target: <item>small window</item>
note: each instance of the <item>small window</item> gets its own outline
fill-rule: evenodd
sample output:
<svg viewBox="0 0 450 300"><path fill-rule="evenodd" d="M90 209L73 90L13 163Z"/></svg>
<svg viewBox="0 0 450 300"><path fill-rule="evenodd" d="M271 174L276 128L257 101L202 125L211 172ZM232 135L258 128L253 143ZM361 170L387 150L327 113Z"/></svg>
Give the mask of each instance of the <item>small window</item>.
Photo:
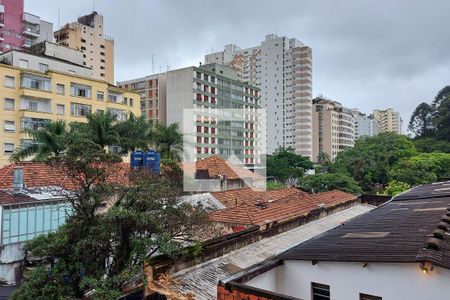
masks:
<svg viewBox="0 0 450 300"><path fill-rule="evenodd" d="M330 286L318 283L314 283L314 282L311 284L312 288L312 300L329 300L330 298Z"/></svg>
<svg viewBox="0 0 450 300"><path fill-rule="evenodd" d="M133 100L131 97L129 100L129 105L132 106L133 106Z"/></svg>
<svg viewBox="0 0 450 300"><path fill-rule="evenodd" d="M64 84L57 84L56 89L56 93L60 95L64 95L65 93L65 88Z"/></svg>
<svg viewBox="0 0 450 300"><path fill-rule="evenodd" d="M13 99L5 98L4 101L4 109L7 110L15 110L15 100Z"/></svg>
<svg viewBox="0 0 450 300"><path fill-rule="evenodd" d="M19 59L19 67L24 69L28 69L29 67L29 65L28 60L23 59Z"/></svg>
<svg viewBox="0 0 450 300"><path fill-rule="evenodd" d="M97 91L97 100L99 101L103 101L104 99L104 92L100 91Z"/></svg>
<svg viewBox="0 0 450 300"><path fill-rule="evenodd" d="M363 300L382 300L382 297L376 296L371 295L367 294L360 293L360 298L358 299Z"/></svg>
<svg viewBox="0 0 450 300"><path fill-rule="evenodd" d="M5 76L4 86L10 88L14 88L15 86L15 78L11 76Z"/></svg>
<svg viewBox="0 0 450 300"><path fill-rule="evenodd" d="M58 115L65 115L65 105L61 104L57 104L56 109L57 116Z"/></svg>
<svg viewBox="0 0 450 300"><path fill-rule="evenodd" d="M16 146L12 143L4 143L4 154L13 154L15 147Z"/></svg>
<svg viewBox="0 0 450 300"><path fill-rule="evenodd" d="M11 121L5 120L4 123L4 131L7 132L15 132L16 128L15 130L15 121Z"/></svg>
<svg viewBox="0 0 450 300"><path fill-rule="evenodd" d="M39 63L39 68L40 72L44 73L48 71L49 67L47 64Z"/></svg>

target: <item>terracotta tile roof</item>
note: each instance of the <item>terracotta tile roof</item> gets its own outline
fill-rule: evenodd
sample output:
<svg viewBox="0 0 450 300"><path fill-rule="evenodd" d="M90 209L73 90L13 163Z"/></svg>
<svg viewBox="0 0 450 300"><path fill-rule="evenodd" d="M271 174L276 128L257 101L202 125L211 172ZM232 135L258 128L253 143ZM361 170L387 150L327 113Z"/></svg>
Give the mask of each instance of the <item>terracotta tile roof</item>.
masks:
<svg viewBox="0 0 450 300"><path fill-rule="evenodd" d="M334 191L323 194L320 193L315 195L310 194L294 189L283 189L276 192L275 196L280 196L285 191L285 196L278 199L262 201L258 201L258 197L246 201L244 200L236 206L230 206L226 209L213 212L210 215L211 221L224 223L228 223L236 225L263 225L267 223L278 222L282 222L304 215L320 207L327 208L342 204L349 201L356 200L357 196L338 191ZM266 195L271 192L251 192ZM257 199L256 203L253 199Z"/></svg>
<svg viewBox="0 0 450 300"><path fill-rule="evenodd" d="M261 177L249 170L245 169L238 165L233 165L233 169L230 165L231 163L220 157L215 155L209 157L196 162L196 169L198 173L202 171L207 172L209 178L219 178L219 175L225 175L227 179L253 178L259 178Z"/></svg>
<svg viewBox="0 0 450 300"><path fill-rule="evenodd" d="M75 179L68 175L68 172L61 168L44 163L36 162L22 162L20 163L8 165L0 169L0 189L13 189L13 173L15 167L22 167L24 174L24 183L25 187L30 188L48 186L57 186L69 190L77 189L79 185ZM110 167L112 175L108 179L109 182L114 183L127 183L130 170L130 167L128 163L120 163Z"/></svg>
<svg viewBox="0 0 450 300"><path fill-rule="evenodd" d="M5 191L0 191L0 203L1 205L6 204L27 203L25 202L35 202L39 200L37 200L26 195L21 194L15 195Z"/></svg>
<svg viewBox="0 0 450 300"><path fill-rule="evenodd" d="M277 190L258 192L260 191L255 191L249 188L245 188L243 189L239 189L227 191L217 192L210 193L223 204L228 208L236 206L240 204L249 202L253 204L259 201L275 201L291 195L305 193L295 188L289 188Z"/></svg>

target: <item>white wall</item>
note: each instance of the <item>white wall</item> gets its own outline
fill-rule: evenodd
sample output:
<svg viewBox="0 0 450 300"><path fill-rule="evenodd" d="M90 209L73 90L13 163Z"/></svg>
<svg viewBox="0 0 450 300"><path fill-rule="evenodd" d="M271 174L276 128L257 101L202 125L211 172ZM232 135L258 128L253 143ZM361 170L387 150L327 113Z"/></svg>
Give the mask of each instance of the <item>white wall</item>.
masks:
<svg viewBox="0 0 450 300"><path fill-rule="evenodd" d="M166 114L167 120L167 124L178 123L180 124L180 129L182 129L183 123L183 109L193 109L194 93L194 87L193 83L194 73L193 67L181 69L167 72L166 77L166 105L167 109Z"/></svg>
<svg viewBox="0 0 450 300"><path fill-rule="evenodd" d="M363 263L325 262L319 262L314 266L310 261L285 261L285 264L261 275L246 283L247 285L306 300L311 300L311 282L330 285L331 299L336 300L359 300L359 293L363 293L381 297L385 300L397 300L401 299L416 300L431 300L450 299L450 271L439 267L434 267L433 271L423 274L418 263L400 263L396 264L380 263L369 263L367 267L363 268Z"/></svg>

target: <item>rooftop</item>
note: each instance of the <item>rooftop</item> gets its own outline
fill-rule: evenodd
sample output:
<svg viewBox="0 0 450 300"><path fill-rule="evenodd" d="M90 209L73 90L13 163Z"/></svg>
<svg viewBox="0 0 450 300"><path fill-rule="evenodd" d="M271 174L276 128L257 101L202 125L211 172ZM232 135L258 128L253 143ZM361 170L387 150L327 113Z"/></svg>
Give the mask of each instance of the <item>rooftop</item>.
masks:
<svg viewBox="0 0 450 300"><path fill-rule="evenodd" d="M351 262L378 262L393 263L416 262L429 262L444 268L450 268L450 238L448 233L450 225L450 181L440 183L421 186L399 195L389 202L334 229L329 231L324 234L299 245L282 254L279 258L283 260L305 260Z"/></svg>
<svg viewBox="0 0 450 300"><path fill-rule="evenodd" d="M232 274L273 257L302 242L314 237L351 219L372 210L374 206L359 204L352 207L308 223L272 237L266 238L217 258L181 271L172 275L178 281L174 288L182 293L191 292L195 294L195 299L199 300L216 299L217 295L217 285L218 281Z"/></svg>

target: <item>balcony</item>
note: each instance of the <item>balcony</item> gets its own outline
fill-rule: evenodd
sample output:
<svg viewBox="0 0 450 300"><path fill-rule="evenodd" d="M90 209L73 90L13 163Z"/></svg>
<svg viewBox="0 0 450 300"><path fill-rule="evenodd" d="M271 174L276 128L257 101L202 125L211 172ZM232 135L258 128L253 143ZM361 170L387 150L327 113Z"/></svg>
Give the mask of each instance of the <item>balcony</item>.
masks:
<svg viewBox="0 0 450 300"><path fill-rule="evenodd" d="M33 25L35 26L26 23L23 30L23 35L30 37L36 38L40 37L40 26L38 25Z"/></svg>
<svg viewBox="0 0 450 300"><path fill-rule="evenodd" d="M32 97L24 97L22 96L20 100L20 110L22 111L38 113L51 113L51 100L49 99L40 98Z"/></svg>
<svg viewBox="0 0 450 300"><path fill-rule="evenodd" d="M20 121L21 127L21 131L30 130L38 130L44 128L45 125L51 121L52 120L46 119L36 118L22 117Z"/></svg>
<svg viewBox="0 0 450 300"><path fill-rule="evenodd" d="M113 93L115 92L108 91L108 102L112 103L121 104L126 104L122 95L118 93Z"/></svg>
<svg viewBox="0 0 450 300"><path fill-rule="evenodd" d="M32 39L28 38L27 37L24 41L23 47L25 48L29 48L31 47L33 43Z"/></svg>

